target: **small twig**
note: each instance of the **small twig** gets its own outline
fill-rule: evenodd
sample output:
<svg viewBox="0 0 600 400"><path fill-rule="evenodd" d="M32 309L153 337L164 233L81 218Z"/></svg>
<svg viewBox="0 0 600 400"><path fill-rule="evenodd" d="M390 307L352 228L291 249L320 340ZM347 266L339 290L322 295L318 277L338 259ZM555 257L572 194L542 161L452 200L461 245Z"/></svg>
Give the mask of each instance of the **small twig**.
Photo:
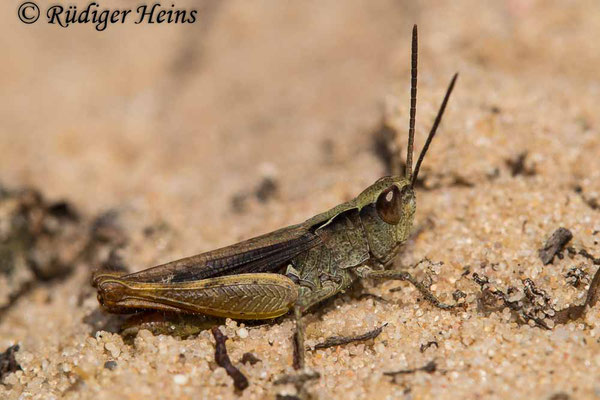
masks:
<svg viewBox="0 0 600 400"><path fill-rule="evenodd" d="M403 375L415 373L421 371L429 373L434 373L437 369L437 364L432 360L425 365L421 367L412 369L394 371L388 372L384 372L384 375L394 377L399 375Z"/></svg>
<svg viewBox="0 0 600 400"><path fill-rule="evenodd" d="M579 254L588 259L594 264L596 265L600 265L600 258L596 258L592 255L586 250L585 249L581 249L579 252Z"/></svg>
<svg viewBox="0 0 600 400"><path fill-rule="evenodd" d="M215 353L215 360L218 365L225 369L227 373L233 380L235 389L241 391L247 388L249 385L247 378L242 374L240 370L233 365L228 355L225 343L228 338L221 332L219 328L215 326L211 330L216 342Z"/></svg>
<svg viewBox="0 0 600 400"><path fill-rule="evenodd" d="M286 385L284 384L302 385L309 381L319 379L320 377L320 373L315 371L311 371L298 374L286 375L282 376L273 382L276 385Z"/></svg>
<svg viewBox="0 0 600 400"><path fill-rule="evenodd" d="M375 329L359 335L343 337L344 336L334 336L327 338L324 342L316 344L312 349L310 347L308 350L324 349L327 348L339 346L359 341L363 341L375 338L380 335L384 327L387 326L387 322L381 326Z"/></svg>

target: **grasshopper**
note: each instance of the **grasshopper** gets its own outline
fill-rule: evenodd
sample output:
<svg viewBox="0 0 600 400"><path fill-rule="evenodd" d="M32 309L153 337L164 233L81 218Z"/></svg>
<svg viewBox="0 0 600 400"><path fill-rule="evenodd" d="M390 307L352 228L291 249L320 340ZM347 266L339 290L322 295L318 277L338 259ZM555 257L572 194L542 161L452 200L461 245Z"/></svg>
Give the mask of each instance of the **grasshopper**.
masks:
<svg viewBox="0 0 600 400"><path fill-rule="evenodd" d="M296 321L295 346L295 368L301 368L304 364L303 328L302 316L308 309L347 289L358 279L401 280L410 282L434 305L440 308L449 309L457 306L443 303L434 296L426 286L406 272L387 269L410 234L416 208L415 184L421 164L440 123L449 98L456 82L457 74L453 76L414 169L412 171L417 89L417 25L412 31L410 118L405 175L387 176L380 178L351 201L341 204L302 223L294 225L223 248L182 259L130 274L99 270L93 277L93 285L98 289L98 301L108 312L125 313L140 310L154 310L253 320L272 319L292 311Z"/></svg>

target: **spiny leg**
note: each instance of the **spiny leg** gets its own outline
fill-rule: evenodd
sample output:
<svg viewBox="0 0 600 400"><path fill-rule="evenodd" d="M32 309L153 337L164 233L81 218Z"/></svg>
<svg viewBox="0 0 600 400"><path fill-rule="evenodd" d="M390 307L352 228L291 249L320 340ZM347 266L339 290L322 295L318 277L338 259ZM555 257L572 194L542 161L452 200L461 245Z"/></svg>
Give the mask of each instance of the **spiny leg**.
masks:
<svg viewBox="0 0 600 400"><path fill-rule="evenodd" d="M305 365L304 333L304 325L302 319L302 310L300 306L296 305L294 308L294 316L295 320L296 328L293 338L294 343L293 350L293 366L295 370L303 369Z"/></svg>
<svg viewBox="0 0 600 400"><path fill-rule="evenodd" d="M428 301L433 305L438 308L446 310L450 310L459 307L464 307L463 303L449 304L445 303L440 300L432 293L430 289L421 282L412 276L409 272L403 271L388 270L382 271L367 270L362 272L361 275L366 278L371 278L381 280L397 280L406 281L412 284L425 298Z"/></svg>
<svg viewBox="0 0 600 400"><path fill-rule="evenodd" d="M351 276L345 271L340 273L340 279L336 281L326 279L320 282L322 286L319 289L313 290L307 287L301 287L299 298L293 308L294 312L294 316L296 323L296 330L293 337L294 347L294 360L293 367L296 369L304 369L305 365L304 324L302 320L302 316L308 309L341 291L343 287L347 287L351 281Z"/></svg>

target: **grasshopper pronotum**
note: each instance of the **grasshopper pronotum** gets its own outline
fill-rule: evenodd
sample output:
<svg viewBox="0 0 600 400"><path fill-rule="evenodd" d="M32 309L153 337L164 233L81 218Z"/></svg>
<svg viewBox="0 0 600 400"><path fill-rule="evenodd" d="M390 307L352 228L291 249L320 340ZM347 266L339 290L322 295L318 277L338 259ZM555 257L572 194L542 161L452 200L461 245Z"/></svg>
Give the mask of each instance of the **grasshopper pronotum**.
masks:
<svg viewBox="0 0 600 400"><path fill-rule="evenodd" d="M311 307L345 290L359 278L409 281L434 305L441 308L451 308L455 306L442 303L426 287L407 272L387 269L410 233L416 208L414 187L421 164L438 127L458 75L453 76L413 172L412 168L417 86L417 28L415 24L412 35L410 118L406 169L405 176L383 176L352 200L300 223L223 248L168 263L131 274L98 271L92 280L98 291L98 301L110 312L123 313L141 309L150 309L244 319L271 319L293 310L296 321L295 349L299 349L297 367L304 365L302 314Z"/></svg>

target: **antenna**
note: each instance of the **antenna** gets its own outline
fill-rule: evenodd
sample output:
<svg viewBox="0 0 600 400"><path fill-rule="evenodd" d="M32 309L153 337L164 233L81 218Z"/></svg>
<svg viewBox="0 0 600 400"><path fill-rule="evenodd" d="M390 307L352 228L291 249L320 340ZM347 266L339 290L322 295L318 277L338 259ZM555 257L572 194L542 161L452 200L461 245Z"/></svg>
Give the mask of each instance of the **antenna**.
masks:
<svg viewBox="0 0 600 400"><path fill-rule="evenodd" d="M458 73L455 73L450 83L432 127L418 159L411 181L411 186L414 186L418 176L419 169L432 140L436 133L438 127L440 123L447 104L449 98L453 90L456 80L458 76ZM411 140L409 134L409 146L412 146Z"/></svg>
<svg viewBox="0 0 600 400"><path fill-rule="evenodd" d="M412 34L411 61L411 87L410 110L409 133L407 152L407 156L405 174L407 180L412 182L412 165L414 141L415 121L416 112L417 82L417 72L418 50L418 39L417 26L416 23L413 27Z"/></svg>

